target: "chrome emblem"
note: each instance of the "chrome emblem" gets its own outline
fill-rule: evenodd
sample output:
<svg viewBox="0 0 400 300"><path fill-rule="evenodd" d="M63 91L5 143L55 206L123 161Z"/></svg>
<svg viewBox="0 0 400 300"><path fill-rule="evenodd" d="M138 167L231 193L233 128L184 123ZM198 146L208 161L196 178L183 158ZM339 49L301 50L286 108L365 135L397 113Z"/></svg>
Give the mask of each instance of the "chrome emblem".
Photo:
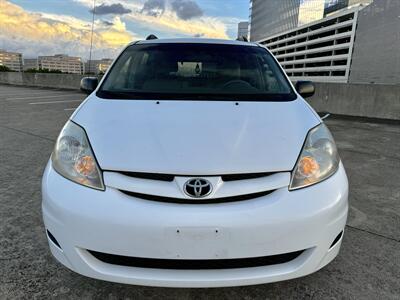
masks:
<svg viewBox="0 0 400 300"><path fill-rule="evenodd" d="M208 195L212 192L212 186L210 182L208 180L200 178L194 178L196 179L191 179L189 180L185 183L183 188L185 193L186 194L191 197L198 198L206 197Z"/></svg>

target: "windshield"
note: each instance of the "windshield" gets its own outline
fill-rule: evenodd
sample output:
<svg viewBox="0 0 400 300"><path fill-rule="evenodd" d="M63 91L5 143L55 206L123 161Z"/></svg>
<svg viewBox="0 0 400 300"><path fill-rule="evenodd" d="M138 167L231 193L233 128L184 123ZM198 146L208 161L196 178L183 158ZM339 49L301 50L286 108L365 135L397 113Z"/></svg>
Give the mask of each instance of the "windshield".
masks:
<svg viewBox="0 0 400 300"><path fill-rule="evenodd" d="M120 56L108 74L97 95L104 98L141 99L169 99L173 100L186 99L223 100L289 101L295 99L296 97L283 73L269 52L262 47L218 44L178 44L160 44L138 44L128 47Z"/></svg>

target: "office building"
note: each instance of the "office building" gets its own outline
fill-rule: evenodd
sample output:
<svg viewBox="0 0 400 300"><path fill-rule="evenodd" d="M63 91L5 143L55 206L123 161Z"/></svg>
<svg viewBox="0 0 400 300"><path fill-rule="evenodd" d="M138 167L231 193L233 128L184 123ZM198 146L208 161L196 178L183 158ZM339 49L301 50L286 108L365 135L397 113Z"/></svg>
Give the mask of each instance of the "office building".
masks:
<svg viewBox="0 0 400 300"><path fill-rule="evenodd" d="M106 72L110 66L112 64L113 60L108 58L104 58L100 60L91 60L86 62L85 65L85 73L90 74L102 74Z"/></svg>
<svg viewBox="0 0 400 300"><path fill-rule="evenodd" d="M7 67L13 71L20 72L21 72L23 67L22 60L22 53L10 52L0 49L0 65L3 65Z"/></svg>
<svg viewBox="0 0 400 300"><path fill-rule="evenodd" d="M83 65L82 61L80 57L74 57L63 54L57 54L53 56L38 56L38 64L39 68L44 69L54 70L58 70L64 73L83 74Z"/></svg>
<svg viewBox="0 0 400 300"><path fill-rule="evenodd" d="M255 0L250 0L250 10L249 14L250 24L250 37L251 41L257 41L279 32L283 32L296 27L298 23L298 17L300 0L281 0L277 1Z"/></svg>
<svg viewBox="0 0 400 300"><path fill-rule="evenodd" d="M341 3L341 7L346 4L345 8L332 11L333 0L324 6L323 18L289 30L275 34L260 40L258 42L268 47L278 60L292 81L303 80L311 80L319 82L364 83L400 84L400 41L399 37L400 19L400 1L386 0L377 0L369 4L360 4L360 1L351 0Z"/></svg>
<svg viewBox="0 0 400 300"><path fill-rule="evenodd" d="M36 58L34 59L26 59L22 60L24 61L23 69L24 71L34 69L39 69L38 59Z"/></svg>
<svg viewBox="0 0 400 300"><path fill-rule="evenodd" d="M250 0L250 12L249 16L250 22L250 37L251 41L258 41L278 33L287 31L306 24L323 19L333 13L345 8L360 4L369 4L374 0L281 0L277 1L273 0Z"/></svg>
<svg viewBox="0 0 400 300"><path fill-rule="evenodd" d="M245 37L247 40L248 38L249 22L242 22L238 23L238 32L237 36L238 38L243 37Z"/></svg>

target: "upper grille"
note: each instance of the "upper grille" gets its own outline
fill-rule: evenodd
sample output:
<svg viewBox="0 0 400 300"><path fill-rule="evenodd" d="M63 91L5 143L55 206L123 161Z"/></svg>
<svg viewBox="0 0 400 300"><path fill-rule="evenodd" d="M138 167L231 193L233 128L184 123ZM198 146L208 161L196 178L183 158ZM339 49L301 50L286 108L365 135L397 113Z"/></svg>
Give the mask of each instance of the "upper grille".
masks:
<svg viewBox="0 0 400 300"><path fill-rule="evenodd" d="M132 197L153 201L175 203L201 204L216 203L250 200L268 195L281 188L287 187L290 181L290 172L272 172L257 173L235 174L196 176L155 173L127 172L109 171L103 173L106 185ZM199 180L203 179L208 181L212 186L212 193L203 197L196 197L192 196L185 190L187 183L194 179Z"/></svg>
<svg viewBox="0 0 400 300"><path fill-rule="evenodd" d="M172 182L174 179L175 175L170 174L152 173L132 172L119 171L118 173L122 174L126 176L143 179L157 180L161 181L165 181ZM109 171L112 172L117 172L115 171Z"/></svg>
<svg viewBox="0 0 400 300"><path fill-rule="evenodd" d="M153 173L137 172L115 171L109 171L107 172L114 172L119 173L126 176L143 179L157 180L162 181L172 182L176 176L193 177L200 177L219 176L224 182L240 180L254 179L269 176L279 172L269 172L255 173L233 174L211 175L183 175L173 174Z"/></svg>

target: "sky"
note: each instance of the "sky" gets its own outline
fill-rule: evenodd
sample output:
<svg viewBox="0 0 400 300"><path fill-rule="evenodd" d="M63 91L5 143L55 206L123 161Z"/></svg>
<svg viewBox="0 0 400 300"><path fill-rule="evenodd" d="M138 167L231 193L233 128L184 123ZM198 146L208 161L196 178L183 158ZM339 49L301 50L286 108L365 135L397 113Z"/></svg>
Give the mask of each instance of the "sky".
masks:
<svg viewBox="0 0 400 300"><path fill-rule="evenodd" d="M124 45L132 41L145 38L148 34L154 34L160 38L189 37L204 37L230 39L236 38L238 21L247 21L249 10L249 0L95 0L95 14L92 59L115 58ZM67 54L73 56L79 56L87 60L89 55L93 6L94 0L0 0L0 49L8 51L22 52L25 59L42 55Z"/></svg>

